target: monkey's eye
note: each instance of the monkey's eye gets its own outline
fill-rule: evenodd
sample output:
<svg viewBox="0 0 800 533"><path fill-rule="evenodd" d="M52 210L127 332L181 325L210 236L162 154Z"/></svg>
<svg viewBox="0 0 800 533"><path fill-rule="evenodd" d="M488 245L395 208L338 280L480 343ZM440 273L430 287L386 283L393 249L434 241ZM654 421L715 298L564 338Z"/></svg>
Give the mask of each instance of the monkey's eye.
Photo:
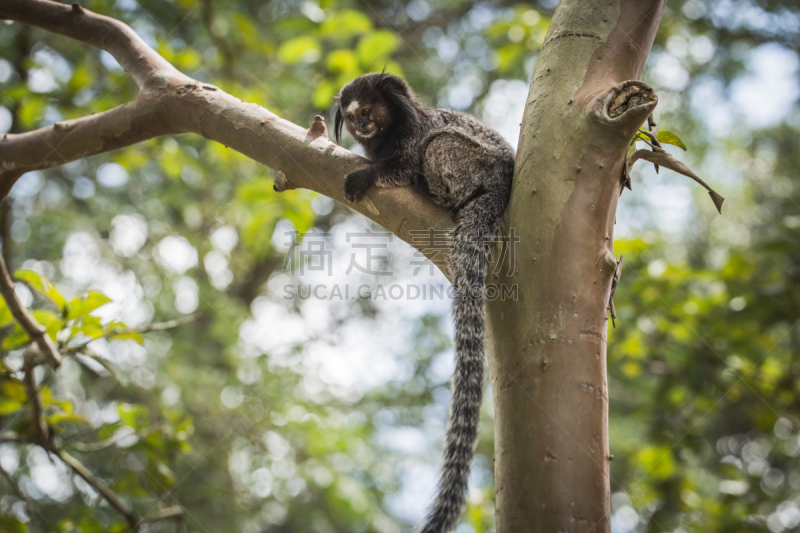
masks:
<svg viewBox="0 0 800 533"><path fill-rule="evenodd" d="M370 110L369 108L363 108L361 113L363 117L364 116L367 116L369 114Z"/></svg>
<svg viewBox="0 0 800 533"><path fill-rule="evenodd" d="M347 119L351 121L355 120L354 119L354 115L351 113L350 112L347 116Z"/></svg>

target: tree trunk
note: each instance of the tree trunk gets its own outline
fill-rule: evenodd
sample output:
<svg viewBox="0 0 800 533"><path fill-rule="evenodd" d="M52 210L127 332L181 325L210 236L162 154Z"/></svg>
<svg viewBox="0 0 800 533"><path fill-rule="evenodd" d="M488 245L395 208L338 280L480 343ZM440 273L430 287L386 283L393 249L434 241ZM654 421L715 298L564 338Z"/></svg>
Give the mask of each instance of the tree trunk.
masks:
<svg viewBox="0 0 800 533"><path fill-rule="evenodd" d="M610 494L606 354L607 308L616 261L612 253L613 229L626 152L636 131L651 113L658 99L640 79L666 0L618 0L599 2L563 0L557 8L536 65L519 142L514 187L504 223L520 239L509 259L513 260L513 275L504 268L490 282L518 288L516 299L498 298L487 303L489 346L495 419L495 460L498 533L537 532L610 532Z"/></svg>

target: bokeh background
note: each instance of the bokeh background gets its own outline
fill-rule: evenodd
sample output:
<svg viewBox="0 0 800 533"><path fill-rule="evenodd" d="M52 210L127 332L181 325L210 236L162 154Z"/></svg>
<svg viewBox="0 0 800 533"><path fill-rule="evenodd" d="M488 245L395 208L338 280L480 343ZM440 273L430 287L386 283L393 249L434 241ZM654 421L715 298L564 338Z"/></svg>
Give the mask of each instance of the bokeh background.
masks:
<svg viewBox="0 0 800 533"><path fill-rule="evenodd" d="M272 171L219 144L189 134L154 141L22 177L0 210L1 250L9 265L49 279L67 300L92 290L93 312L52 326L63 343L96 338L111 324L135 327L198 314L187 324L130 338L98 338L56 371L40 369L49 422L58 432L58 441L143 515L171 504L185 508L184 530L200 532L400 532L422 517L436 481L453 365L447 282L406 245L333 201L304 191L272 192ZM633 190L621 195L614 252L626 258L608 350L613 532L797 531L800 526L800 186L798 53L800 10L795 0L669 0L644 77L659 94L657 123L681 137L689 150L667 147L727 198L721 217L701 188L673 172L642 167L633 172ZM362 73L386 69L404 76L428 105L472 111L516 145L527 89L556 1L475 3L457 0L361 1L84 0L82 6L125 21L178 69L305 126L316 113L330 118L331 99L342 84ZM60 36L15 23L0 23L0 132L19 132L112 108L136 97L137 87L110 55ZM37 446L0 444L0 531L129 531L122 518L83 481ZM467 511L459 533L493 531L492 404L487 400ZM16 384L25 339L3 313L0 430L27 431L30 414ZM42 317L53 315L54 301L23 282L17 292ZM349 300L334 292L364 285L373 296ZM410 286L423 287L437 296L410 297ZM146 531L175 531L174 523L158 523Z"/></svg>

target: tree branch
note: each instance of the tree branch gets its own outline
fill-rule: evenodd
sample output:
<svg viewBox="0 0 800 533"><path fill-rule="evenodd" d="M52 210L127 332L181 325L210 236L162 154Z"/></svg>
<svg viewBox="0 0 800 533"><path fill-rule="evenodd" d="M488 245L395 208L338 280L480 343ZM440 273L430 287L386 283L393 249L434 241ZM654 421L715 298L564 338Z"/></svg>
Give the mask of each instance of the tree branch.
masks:
<svg viewBox="0 0 800 533"><path fill-rule="evenodd" d="M448 211L431 203L411 188L371 188L366 199L352 205L343 198L344 175L365 165L368 161L336 145L329 140L321 117L306 129L285 120L258 105L245 103L214 86L202 83L181 73L149 47L136 33L123 23L78 7L71 8L50 0L4 0L0 5L0 19L19 21L62 34L106 50L131 74L141 91L134 101L100 114L62 122L23 134L6 134L0 141L0 199L4 198L18 178L25 172L57 166L78 159L131 145L156 136L192 132L236 150L286 176L284 186L277 189L305 188L323 194L360 212L421 251L441 268L445 266L446 248L412 242L414 230L450 230L454 222Z"/></svg>
<svg viewBox="0 0 800 533"><path fill-rule="evenodd" d="M0 431L0 443L10 442L14 442L19 443L25 442L25 440L22 436L15 432L11 431Z"/></svg>
<svg viewBox="0 0 800 533"><path fill-rule="evenodd" d="M182 520L184 515L182 508L174 506L159 510L144 518L139 523L140 525L165 520Z"/></svg>
<svg viewBox="0 0 800 533"><path fill-rule="evenodd" d="M83 351L92 342L96 340L113 337L119 335L138 334L156 331L162 331L189 324L197 321L203 316L199 313L198 313L163 322L150 324L136 328L126 328L118 327L105 331L102 335L75 346L66 349L65 354L75 354ZM103 364L99 358L93 357Z"/></svg>
<svg viewBox="0 0 800 533"><path fill-rule="evenodd" d="M104 483L93 474L79 461L68 453L62 450L55 450L52 452L56 455L100 494L120 513L134 529L139 521L131 508L126 504Z"/></svg>
<svg viewBox="0 0 800 533"><path fill-rule="evenodd" d="M45 328L37 322L30 312L21 302L15 291L15 287L2 255L0 253L0 292L5 300L13 316L44 355L52 366L57 367L61 364L61 356L57 348L49 336Z"/></svg>
<svg viewBox="0 0 800 533"><path fill-rule="evenodd" d="M193 314L163 322L152 323L147 325L135 328L112 328L105 336L112 336L125 334L144 333L155 331L162 331L175 328L180 326L185 325L198 321L203 315L199 313Z"/></svg>

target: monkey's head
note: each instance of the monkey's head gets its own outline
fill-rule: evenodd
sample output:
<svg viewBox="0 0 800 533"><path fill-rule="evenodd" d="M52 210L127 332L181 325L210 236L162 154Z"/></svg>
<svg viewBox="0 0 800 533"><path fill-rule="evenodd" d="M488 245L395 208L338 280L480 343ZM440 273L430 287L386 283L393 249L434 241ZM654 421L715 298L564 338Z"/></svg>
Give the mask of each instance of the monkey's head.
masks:
<svg viewBox="0 0 800 533"><path fill-rule="evenodd" d="M419 111L421 107L408 85L400 77L383 72L364 75L354 79L343 87L336 98L336 103L334 132L337 143L341 143L342 126L346 127L356 141L363 145L368 144L380 144L388 138L402 137L407 131L419 122Z"/></svg>

